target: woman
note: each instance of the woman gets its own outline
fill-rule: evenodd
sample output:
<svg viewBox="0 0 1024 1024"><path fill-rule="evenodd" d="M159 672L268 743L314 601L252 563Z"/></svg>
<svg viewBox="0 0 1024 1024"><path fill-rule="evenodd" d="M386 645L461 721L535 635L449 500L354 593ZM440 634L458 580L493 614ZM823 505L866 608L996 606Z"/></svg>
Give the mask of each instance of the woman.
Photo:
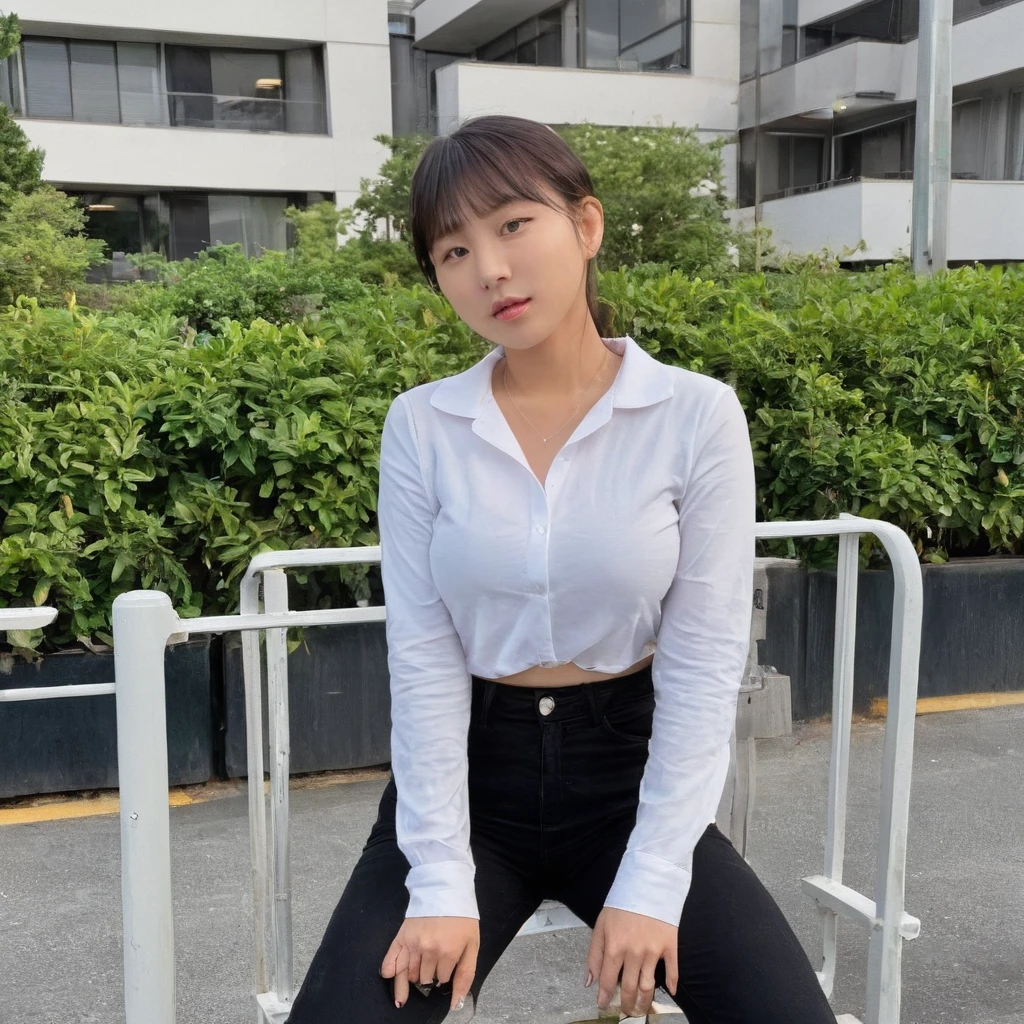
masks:
<svg viewBox="0 0 1024 1024"><path fill-rule="evenodd" d="M290 1024L436 1022L473 994L542 898L559 899L594 929L584 977L605 1008L621 983L621 1006L639 1015L647 1011L657 984L667 987L693 1024L835 1024L806 956L773 900L713 822L727 772L737 695L748 652L754 546L754 477L745 416L731 388L711 378L658 363L629 338L603 338L593 265L602 240L603 212L586 169L556 133L533 121L494 115L476 119L428 145L412 181L411 230L419 265L469 326L497 347L467 372L410 390L392 402L381 438L379 513L392 697L392 779L381 800L378 818L294 1004Z"/></svg>

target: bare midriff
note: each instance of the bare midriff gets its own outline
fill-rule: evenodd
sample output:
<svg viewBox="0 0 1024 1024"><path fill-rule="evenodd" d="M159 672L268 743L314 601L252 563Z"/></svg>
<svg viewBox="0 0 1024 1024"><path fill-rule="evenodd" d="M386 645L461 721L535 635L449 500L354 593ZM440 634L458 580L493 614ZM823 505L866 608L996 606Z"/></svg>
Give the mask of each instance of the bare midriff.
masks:
<svg viewBox="0 0 1024 1024"><path fill-rule="evenodd" d="M651 664L654 658L653 654L618 673L601 673L584 669L571 662L563 665L552 667L535 666L505 677L494 678L494 681L509 685L529 687L563 687L618 678L634 673Z"/></svg>

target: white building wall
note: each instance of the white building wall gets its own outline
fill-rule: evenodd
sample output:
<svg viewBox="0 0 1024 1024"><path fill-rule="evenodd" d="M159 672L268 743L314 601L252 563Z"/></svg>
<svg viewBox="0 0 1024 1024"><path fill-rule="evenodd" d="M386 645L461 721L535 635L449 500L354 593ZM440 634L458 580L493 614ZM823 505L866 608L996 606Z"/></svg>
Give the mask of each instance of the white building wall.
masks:
<svg viewBox="0 0 1024 1024"><path fill-rule="evenodd" d="M780 253L816 253L827 249L836 255L865 243L854 260L882 261L910 254L912 183L901 181L865 181L766 202L763 208L764 223L771 229L771 242ZM1024 260L1024 182L956 181L952 181L949 250L950 261ZM735 220L748 227L752 224L752 209L738 211Z"/></svg>
<svg viewBox="0 0 1024 1024"><path fill-rule="evenodd" d="M386 4L378 0L292 0L287 5L274 0L177 0L173 3L137 3L126 0L19 0L18 11L24 34L177 42L230 46L323 44L329 135L80 123L23 118L19 122L32 142L45 150L44 178L70 187L94 186L271 192L284 191L334 191L339 205L348 205L358 195L360 178L375 175L388 152L373 137L391 131L390 62Z"/></svg>

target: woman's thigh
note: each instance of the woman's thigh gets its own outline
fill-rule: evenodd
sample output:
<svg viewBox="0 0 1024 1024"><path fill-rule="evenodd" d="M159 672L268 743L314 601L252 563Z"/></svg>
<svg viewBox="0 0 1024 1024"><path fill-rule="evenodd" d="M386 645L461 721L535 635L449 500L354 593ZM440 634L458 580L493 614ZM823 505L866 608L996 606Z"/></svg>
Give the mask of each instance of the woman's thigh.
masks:
<svg viewBox="0 0 1024 1024"><path fill-rule="evenodd" d="M805 952L777 904L743 858L715 826L710 826L694 849L692 882L682 913L679 929L679 987L675 998L692 1024L835 1024L835 1018ZM566 871L559 898L592 927L614 878L625 844L625 836L612 837L606 828L604 843L591 843L589 856L580 858L576 874ZM664 984L664 965L660 964L656 975L659 986Z"/></svg>
<svg viewBox="0 0 1024 1024"><path fill-rule="evenodd" d="M394 1006L392 981L379 976L381 961L404 920L409 898L404 882L410 865L397 845L394 823L395 793L393 780L382 795L377 821L339 901L293 1005L288 1024L345 1024L360 1019L382 1024L393 1021L405 1024L436 1024L446 1017L451 995L438 989L425 996L411 986L408 1003L400 1010ZM480 914L481 945L473 991L477 995L484 979L539 901L533 886L508 865L490 844L473 843L477 897Z"/></svg>

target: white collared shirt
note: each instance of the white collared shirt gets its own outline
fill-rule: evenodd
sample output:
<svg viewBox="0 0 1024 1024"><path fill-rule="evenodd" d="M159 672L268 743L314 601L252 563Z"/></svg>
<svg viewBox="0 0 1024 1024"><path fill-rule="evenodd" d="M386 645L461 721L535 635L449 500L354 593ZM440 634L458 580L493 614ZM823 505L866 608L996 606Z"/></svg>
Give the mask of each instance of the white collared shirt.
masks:
<svg viewBox="0 0 1024 1024"><path fill-rule="evenodd" d="M738 692L749 648L755 513L753 464L746 419L733 390L714 378L659 363L629 337L604 340L623 359L611 388L591 408L554 460L542 486L532 470L493 395L490 379L500 346L464 373L414 388L394 400L382 431L378 506L392 704L392 765L398 792L396 823L399 846L410 862L408 916L477 916L467 785L467 739L471 698L470 674L497 679L529 668L574 663L586 670L619 673L651 654L656 707L637 820L605 904L677 924L689 888L694 845L715 816L725 781Z"/></svg>

